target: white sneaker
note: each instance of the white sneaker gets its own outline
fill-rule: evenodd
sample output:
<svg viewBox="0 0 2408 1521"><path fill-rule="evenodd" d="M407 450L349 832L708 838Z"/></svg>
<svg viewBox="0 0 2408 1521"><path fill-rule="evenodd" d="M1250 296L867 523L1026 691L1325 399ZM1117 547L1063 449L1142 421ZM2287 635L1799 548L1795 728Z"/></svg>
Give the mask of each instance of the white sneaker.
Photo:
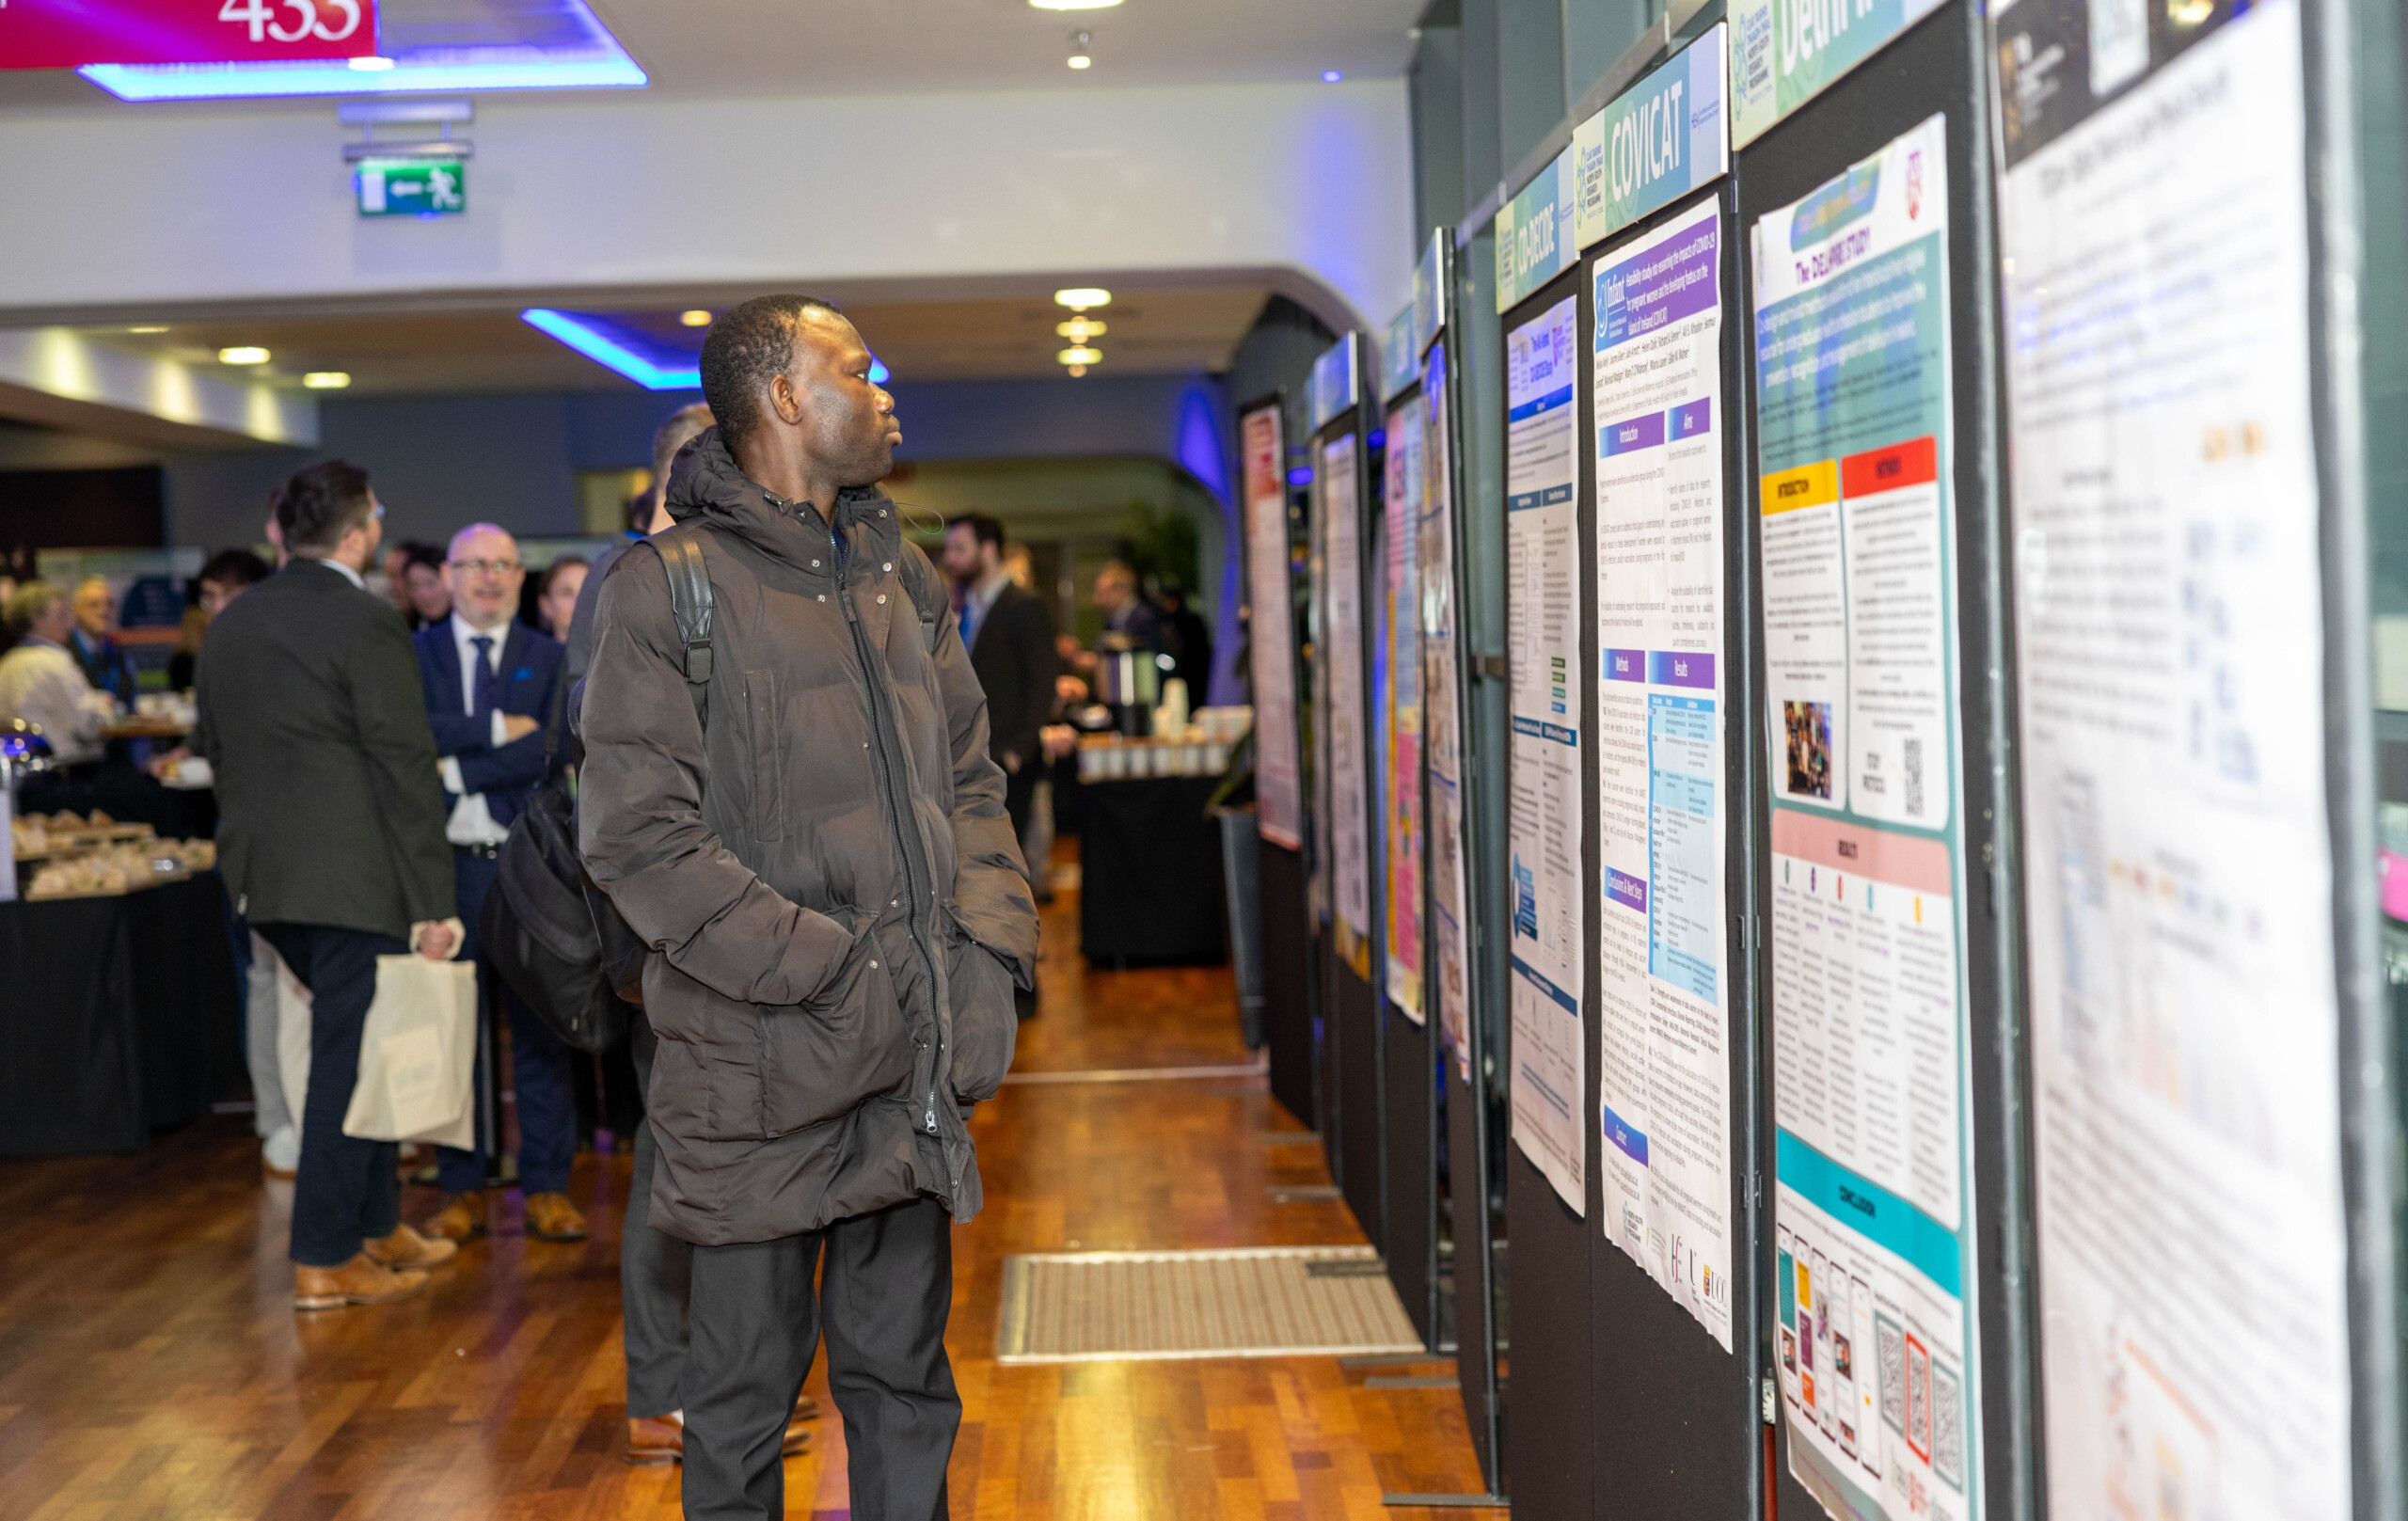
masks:
<svg viewBox="0 0 2408 1521"><path fill-rule="evenodd" d="M262 1166L269 1177L290 1179L295 1176L300 1150L300 1141L295 1128L289 1125L278 1128L262 1141Z"/></svg>

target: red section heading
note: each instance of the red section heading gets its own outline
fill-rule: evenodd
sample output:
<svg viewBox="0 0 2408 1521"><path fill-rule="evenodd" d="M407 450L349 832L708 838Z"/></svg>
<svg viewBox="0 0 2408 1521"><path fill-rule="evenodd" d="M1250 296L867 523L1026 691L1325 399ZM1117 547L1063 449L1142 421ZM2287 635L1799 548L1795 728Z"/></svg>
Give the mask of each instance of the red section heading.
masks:
<svg viewBox="0 0 2408 1521"><path fill-rule="evenodd" d="M93 64L150 64L334 60L376 54L376 0L0 0L0 69L69 69Z"/></svg>
<svg viewBox="0 0 2408 1521"><path fill-rule="evenodd" d="M1844 457L1841 463L1843 496L1854 498L1936 481L1936 439L1925 436L1878 450Z"/></svg>

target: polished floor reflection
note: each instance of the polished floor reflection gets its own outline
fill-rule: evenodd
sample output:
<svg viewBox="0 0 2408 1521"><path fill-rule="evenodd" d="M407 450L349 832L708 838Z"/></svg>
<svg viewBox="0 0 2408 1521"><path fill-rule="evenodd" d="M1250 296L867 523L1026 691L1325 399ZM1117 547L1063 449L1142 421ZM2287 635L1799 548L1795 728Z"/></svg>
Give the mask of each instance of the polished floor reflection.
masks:
<svg viewBox="0 0 2408 1521"><path fill-rule="evenodd" d="M571 1246L529 1241L513 1210L419 1301L296 1319L284 1254L286 1193L258 1180L255 1145L242 1120L224 1117L165 1135L144 1156L0 1165L0 1521L15 1518L667 1518L678 1515L676 1470L628 1468L618 1456L625 1418L616 1261L625 1158L580 1157L573 1193L594 1222L593 1239ZM1449 1372L1451 1364L1361 1370L1326 1356L1000 1367L995 1356L1003 1259L1013 1252L1361 1243L1340 1203L1272 1201L1272 1188L1327 1183L1318 1148L1277 1139L1295 1129L1246 1067L1226 971L1086 972L1075 954L1076 892L1064 892L1047 914L1043 1014L1024 1028L1017 1070L1055 1080L1015 1083L974 1116L990 1207L957 1235L951 1351L967 1407L949 1486L955 1518L1401 1518L1466 1513L1382 1508L1383 1492L1466 1493L1481 1486L1454 1391L1365 1387L1367 1376ZM842 1428L832 1415L816 1423L814 1451L787 1466L789 1514L847 1516ZM1193 1077L1104 1080L1101 1075L1161 1068L1223 1069ZM422 1215L436 1199L414 1190L404 1206Z"/></svg>

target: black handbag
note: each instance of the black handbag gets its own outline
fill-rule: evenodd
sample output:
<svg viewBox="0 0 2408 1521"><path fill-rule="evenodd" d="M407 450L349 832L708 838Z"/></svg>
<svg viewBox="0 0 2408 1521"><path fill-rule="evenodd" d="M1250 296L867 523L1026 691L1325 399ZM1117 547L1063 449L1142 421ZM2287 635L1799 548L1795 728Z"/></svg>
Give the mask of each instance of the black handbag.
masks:
<svg viewBox="0 0 2408 1521"><path fill-rule="evenodd" d="M599 1054L626 1038L630 1011L613 978L604 913L626 943L616 947L640 976L643 947L589 880L578 853L573 771L552 766L565 707L565 673L546 740L545 773L498 854L498 881L485 899L479 922L484 953L502 978L563 1042L578 1050Z"/></svg>

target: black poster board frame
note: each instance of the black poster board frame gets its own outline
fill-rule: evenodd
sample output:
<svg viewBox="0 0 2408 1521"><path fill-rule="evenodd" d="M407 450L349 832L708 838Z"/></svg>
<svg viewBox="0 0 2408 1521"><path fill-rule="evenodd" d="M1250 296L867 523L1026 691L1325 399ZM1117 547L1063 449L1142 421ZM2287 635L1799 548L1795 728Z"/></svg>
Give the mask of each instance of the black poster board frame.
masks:
<svg viewBox="0 0 2408 1521"><path fill-rule="evenodd" d="M1423 1020L1417 1024L1387 994L1385 895L1393 880L1393 864L1386 860L1385 820L1395 805L1392 797L1375 790L1374 819L1381 821L1379 891L1374 895L1382 959L1375 967L1381 1026L1384 1256L1391 1284L1428 1350L1437 1354L1446 1343L1439 1246L1439 1064L1436 1012L1431 999L1429 912L1431 879L1427 832L1430 815L1426 763L1418 763L1411 777L1388 776L1389 787L1414 789L1424 830L1416 863ZM1399 446L1388 426L1401 412L1414 427L1420 427L1424 386L1418 376L1378 406L1385 441L1375 513L1383 527L1370 573L1385 603L1387 538L1398 526L1386 522L1385 461ZM1399 661L1395 625L1384 627L1387 652L1386 705L1393 711ZM1419 563L1417 545L1413 661L1418 675L1423 670L1418 603ZM1418 534L1419 502L1407 501L1404 531ZM1424 682L1420 687L1425 715L1431 697ZM1426 716L1420 728L1425 739L1430 728ZM1421 467L1430 468L1426 449Z"/></svg>
<svg viewBox="0 0 2408 1521"><path fill-rule="evenodd" d="M1592 1282L1592 1236L1601 1209L1595 1153L1600 1137L1583 1119L1585 1212L1576 1214L1560 1200L1551 1181L1511 1139L1509 1101L1505 1176L1510 1297L1526 1324L1535 1317L1545 1333L1524 1339L1512 1356L1512 1402L1507 1451L1515 1505L1523 1513L1549 1517L1592 1514L1597 1432L1592 1404L1599 1339ZM1581 266L1577 262L1497 318L1500 356L1508 334L1572 296L1576 297L1575 333L1587 334L1592 318ZM1597 1029L1583 999L1583 1115L1596 1112ZM1583 880L1596 859L1593 810L1586 805L1595 784L1593 744L1583 746ZM1498 1083L1509 1091L1512 1058L1510 1002L1493 1011L1499 1024ZM1587 451L1576 448L1576 507L1583 510L1593 492L1593 468ZM1583 680L1579 711L1581 734L1594 736L1594 684ZM1590 386L1585 356L1575 356L1576 406L1585 409ZM1594 670L1593 627L1580 632L1583 672ZM1583 934L1592 954L1596 934L1593 901L1582 912ZM1510 392L1499 387L1497 421L1506 420ZM1507 839L1482 842L1500 858L1511 850ZM1510 740L1500 764L1511 786ZM1502 456L1489 464L1502 477Z"/></svg>
<svg viewBox="0 0 2408 1521"><path fill-rule="evenodd" d="M1259 837L1259 907L1263 945L1265 1044L1272 1097L1308 1129L1319 1123L1316 1022L1318 979L1307 892L1306 851ZM1311 801L1305 739L1308 693L1294 557L1298 515L1288 481L1287 393L1283 388L1252 399L1236 409L1242 447L1244 420L1260 411L1272 411L1279 431L1276 467L1280 476L1288 562L1283 578L1289 598L1281 612L1288 622L1292 705L1291 730L1296 737L1301 833L1309 842ZM1251 532L1241 534L1244 553L1252 553ZM1240 512L1247 510L1241 481ZM1253 698L1250 662L1247 692Z"/></svg>
<svg viewBox="0 0 2408 1521"><path fill-rule="evenodd" d="M1725 966L1729 969L1728 1101L1731 1113L1732 1352L1726 1355L1692 1316L1607 1235L1600 1179L1594 1186L1590 1235L1595 1315L1611 1329L1611 1356L1601 1344L1593 1368L1594 1513L1736 1517L1761 1514L1765 1477L1761 1387L1770 1354L1755 1308L1763 1291L1756 1244L1770 1237L1756 1158L1764 1149L1759 1004L1750 927L1761 914L1754 859L1762 845L1753 800L1760 784L1761 702L1753 677L1754 588L1746 481L1753 474L1753 412L1746 404L1751 339L1735 177L1729 175L1585 249L1577 271L1583 294L1578 403L1583 442L1579 518L1585 724L1596 734L1599 667L1594 355L1594 270L1634 243L1712 204L1719 218L1720 245L1724 598ZM1603 908L1593 889L1585 907L1588 994L1582 1013L1591 1049L1589 1127L1603 1160L1597 1124L1603 1025ZM1583 877L1593 887L1603 871L1598 746L1583 754L1589 800Z"/></svg>
<svg viewBox="0 0 2408 1521"><path fill-rule="evenodd" d="M1949 0L1737 153L1738 238L1750 271L1738 293L1753 354L1752 260L1748 235L1760 214L1793 202L1936 114L1946 118L1951 429L1950 485L1957 550L1955 576L1966 905L1964 909L1972 1194L1963 1216L1973 1244L1972 1298L1979 1389L1980 1515L1991 1521L2036 1514L2034 1432L2037 1417L2030 1363L2032 1223L2021 1095L2027 1082L2013 853L2012 740L2004 543L1994 201L1986 21L1972 0ZM1774 1452L1776 1509L1793 1515L1820 1515L1822 1505L1791 1475L1785 1414ZM1774 1076L1768 1038L1760 1070L1766 1107L1758 1164L1768 1200L1773 1187ZM1745 488L1751 584L1760 580L1759 483L1751 456ZM1770 1219L1757 1245L1760 1324L1775 1324ZM1775 990L1766 918L1752 924L1767 1037ZM1770 798L1761 771L1752 804L1759 839L1769 840ZM1770 850L1758 849L1758 903L1769 895ZM1764 689L1763 649L1751 647L1751 688ZM1750 365L1748 415L1754 417L1756 381Z"/></svg>
<svg viewBox="0 0 2408 1521"><path fill-rule="evenodd" d="M1360 620L1357 725L1365 737L1363 820L1369 913L1366 941L1370 976L1360 975L1338 951L1335 861L1323 865L1330 917L1323 943L1326 976L1323 1034L1323 1138L1330 1170L1358 1225L1370 1244L1385 1254L1387 1187L1385 1131L1386 1073L1379 977L1384 956L1379 887L1379 800L1368 737L1372 731L1371 689L1370 590L1377 526L1370 511L1373 488L1366 420L1370 408L1359 399L1313 429L1310 444L1316 498L1323 513L1350 511L1357 533L1356 593ZM1355 486L1351 503L1334 502L1322 479L1325 447L1352 436ZM1335 658L1334 647L1315 653L1317 664ZM1330 639L1328 628L1316 629L1317 642ZM1317 519L1310 530L1318 536L1326 525Z"/></svg>

